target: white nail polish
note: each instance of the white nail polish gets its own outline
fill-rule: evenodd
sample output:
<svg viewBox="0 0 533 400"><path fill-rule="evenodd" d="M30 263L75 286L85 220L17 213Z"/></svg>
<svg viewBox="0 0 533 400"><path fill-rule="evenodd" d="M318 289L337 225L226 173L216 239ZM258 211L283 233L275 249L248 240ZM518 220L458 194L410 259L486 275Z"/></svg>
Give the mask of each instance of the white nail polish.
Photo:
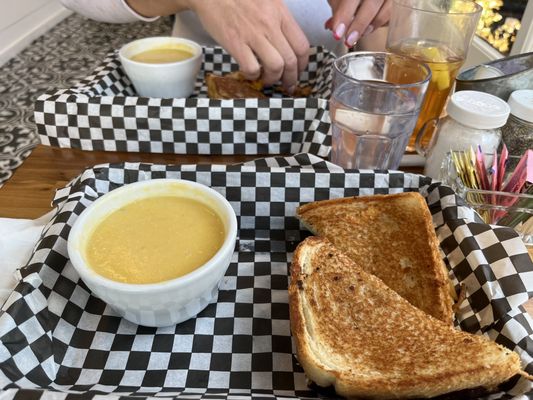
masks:
<svg viewBox="0 0 533 400"><path fill-rule="evenodd" d="M358 40L360 36L359 32L355 31L354 31L350 33L346 40L346 45L349 47L353 46Z"/></svg>
<svg viewBox="0 0 533 400"><path fill-rule="evenodd" d="M344 33L345 33L346 27L344 23L340 23L336 28L334 34L335 38L338 40L343 37Z"/></svg>

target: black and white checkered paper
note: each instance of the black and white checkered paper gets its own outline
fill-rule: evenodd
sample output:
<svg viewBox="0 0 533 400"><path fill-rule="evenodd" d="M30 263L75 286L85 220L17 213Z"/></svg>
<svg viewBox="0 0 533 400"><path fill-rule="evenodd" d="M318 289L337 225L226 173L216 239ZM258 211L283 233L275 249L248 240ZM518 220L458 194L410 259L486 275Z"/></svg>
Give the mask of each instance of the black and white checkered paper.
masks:
<svg viewBox="0 0 533 400"><path fill-rule="evenodd" d="M42 144L60 147L100 151L118 151L187 154L293 154L305 152L327 157L332 139L328 133L330 122L327 103L330 94L331 80L331 69L335 56L321 47L311 48L308 68L302 73L300 83L314 88L309 98L289 98L274 94L272 98L258 99L213 100L208 98L204 75L210 72L221 74L238 70L238 65L221 47L205 47L201 71L198 76L194 94L189 98L168 99L137 97L133 86L122 69L117 52L112 53L92 75L72 88L50 92L40 96L35 103L35 121Z"/></svg>
<svg viewBox="0 0 533 400"><path fill-rule="evenodd" d="M533 266L524 246L514 231L485 225L476 220L476 215L457 198L449 188L431 182L428 177L398 172L345 171L316 157L301 154L288 158L271 158L237 166L207 165L170 166L132 163L107 164L88 169L67 187L58 191L55 198L56 214L45 228L29 262L20 272L20 283L4 305L0 317L0 385L7 397L24 396L77 399L76 393L84 392L84 399L107 394L114 396L178 397L182 399L314 398L319 395L306 386L305 376L295 357L291 338L287 289L289 264L295 247L308 234L294 217L296 207L306 202L347 196L419 191L427 198L450 273L456 285L465 283L468 297L458 315L457 323L463 329L479 334L483 334L519 353L526 371L533 373L533 322L521 306L533 293ZM209 185L226 197L236 211L240 230L232 262L221 284L218 298L195 318L168 328L150 328L138 326L120 318L108 305L92 295L73 269L67 254L67 241L70 228L80 213L98 197L122 185L142 179L181 178ZM526 398L533 395L531 384L522 379L510 382L504 391L490 398Z"/></svg>

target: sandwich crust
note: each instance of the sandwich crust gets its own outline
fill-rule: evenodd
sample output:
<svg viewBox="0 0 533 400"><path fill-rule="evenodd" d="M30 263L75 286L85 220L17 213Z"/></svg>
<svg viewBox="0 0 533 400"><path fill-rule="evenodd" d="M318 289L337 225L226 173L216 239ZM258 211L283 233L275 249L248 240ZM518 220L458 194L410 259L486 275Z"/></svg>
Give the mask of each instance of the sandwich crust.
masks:
<svg viewBox="0 0 533 400"><path fill-rule="evenodd" d="M481 386L490 390L521 372L520 360L517 354L483 337L456 330L450 325L428 315L412 305L376 277L367 273L325 239L309 237L297 247L292 264L289 292L291 327L296 344L298 359L310 379L320 386L334 385L336 392L343 396L381 399L396 398L424 398Z"/></svg>
<svg viewBox="0 0 533 400"><path fill-rule="evenodd" d="M347 255L360 267L383 280L387 285L415 306L429 314L451 325L453 321L453 288L449 279L447 270L440 256L438 241L432 223L431 216L424 199L418 192L409 192L396 194L354 197L314 202L298 207L297 218L314 234L326 238Z"/></svg>

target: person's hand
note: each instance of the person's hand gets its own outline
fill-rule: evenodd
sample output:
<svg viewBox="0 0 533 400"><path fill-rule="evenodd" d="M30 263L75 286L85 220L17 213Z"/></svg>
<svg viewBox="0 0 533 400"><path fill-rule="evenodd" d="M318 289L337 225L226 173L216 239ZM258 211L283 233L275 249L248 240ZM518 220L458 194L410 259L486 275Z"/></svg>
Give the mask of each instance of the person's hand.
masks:
<svg viewBox="0 0 533 400"><path fill-rule="evenodd" d="M333 34L337 40L344 38L346 46L351 47L362 37L369 34L373 31L389 22L391 12L392 0L328 0L332 9L332 16L325 24L326 28L332 30Z"/></svg>
<svg viewBox="0 0 533 400"><path fill-rule="evenodd" d="M247 79L256 79L261 77L265 84L272 84L280 80L288 91L292 92L298 80L298 75L306 66L308 62L309 43L305 35L282 0L268 0L264 1L248 0L204 0L191 2L191 7L197 14L204 28L210 35L234 57L239 64L240 69Z"/></svg>

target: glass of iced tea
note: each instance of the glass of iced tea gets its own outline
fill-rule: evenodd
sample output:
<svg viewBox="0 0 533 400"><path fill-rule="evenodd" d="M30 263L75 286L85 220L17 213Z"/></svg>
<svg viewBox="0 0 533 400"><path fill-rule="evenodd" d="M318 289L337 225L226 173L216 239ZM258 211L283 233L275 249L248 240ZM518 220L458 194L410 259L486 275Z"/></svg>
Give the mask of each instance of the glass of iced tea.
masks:
<svg viewBox="0 0 533 400"><path fill-rule="evenodd" d="M347 54L335 60L333 68L333 92L330 98L330 116L332 124L332 139L331 162L349 169L397 169L404 153L408 141L417 119L431 75L430 69L426 64L408 57L382 52L356 52Z"/></svg>
<svg viewBox="0 0 533 400"><path fill-rule="evenodd" d="M408 151L414 151L414 144L417 132L429 121L438 119L441 114L460 68L464 61L483 8L473 1L467 0L394 0L388 34L387 43L387 50L393 53L413 58L429 65L432 74L425 100L408 146ZM426 129L427 134L422 142L428 142L431 136L432 129Z"/></svg>

